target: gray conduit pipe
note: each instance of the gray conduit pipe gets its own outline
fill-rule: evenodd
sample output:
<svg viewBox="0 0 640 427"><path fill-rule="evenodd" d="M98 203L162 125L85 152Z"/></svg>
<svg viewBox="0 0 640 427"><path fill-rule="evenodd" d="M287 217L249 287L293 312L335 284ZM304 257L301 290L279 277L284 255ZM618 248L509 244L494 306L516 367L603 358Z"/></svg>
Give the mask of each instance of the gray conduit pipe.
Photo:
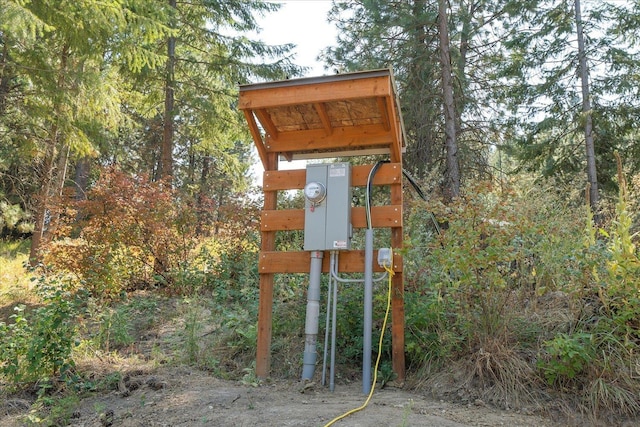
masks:
<svg viewBox="0 0 640 427"><path fill-rule="evenodd" d="M313 378L317 357L316 346L318 331L320 288L323 252L321 251L312 251L311 255L309 284L307 298L307 304L305 324L305 345L303 357L303 367L302 380L310 380Z"/></svg>
<svg viewBox="0 0 640 427"><path fill-rule="evenodd" d="M338 281L334 280L330 278L330 281L334 281L333 288L333 295L332 318L331 344L330 377L329 389L333 393L335 386L335 366L336 344L336 335L337 313L337 300L338 296L337 291L338 285ZM338 258L337 254L333 253L335 260L335 268L337 272L338 266Z"/></svg>
<svg viewBox="0 0 640 427"><path fill-rule="evenodd" d="M324 387L326 384L326 375L327 365L329 332L331 313L330 306L331 308L332 286L334 281L332 275L330 274L327 293L326 313L325 332L324 345L323 356L322 379L321 383ZM330 261L330 273L333 272L334 265L335 261L335 252L331 252Z"/></svg>
<svg viewBox="0 0 640 427"><path fill-rule="evenodd" d="M371 368L372 346L372 323L373 277L373 228L367 228L365 232L365 250L364 273L364 299L363 303L364 307L363 328L363 383L362 388L363 394L368 395L371 389Z"/></svg>

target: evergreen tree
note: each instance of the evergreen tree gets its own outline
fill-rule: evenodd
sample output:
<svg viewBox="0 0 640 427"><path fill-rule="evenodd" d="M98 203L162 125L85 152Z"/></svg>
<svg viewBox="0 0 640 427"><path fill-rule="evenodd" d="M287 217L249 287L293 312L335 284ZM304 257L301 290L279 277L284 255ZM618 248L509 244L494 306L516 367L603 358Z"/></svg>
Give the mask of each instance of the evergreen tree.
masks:
<svg viewBox="0 0 640 427"><path fill-rule="evenodd" d="M130 172L138 174L149 172L157 179L162 173L174 176L174 182L189 193L206 196L215 180L225 184L225 194L244 185L250 162L250 138L235 106L238 84L254 79L274 79L299 73L288 57L290 45L272 47L248 39L244 34L257 28L255 16L275 11L278 5L256 1L200 1L176 4L174 9L164 0L113 0L63 4L53 1L31 2L0 0L0 169L3 192L20 201L25 209L34 213L36 224L32 248L32 262L37 262L41 242L50 230L50 203L61 191L68 176L68 164L76 164L76 190L80 198L86 189L93 157L106 164L116 163ZM165 150L165 173L161 168L163 140L172 147ZM165 107L169 87L174 97L174 105ZM169 40L176 41L171 62L167 45ZM164 137L165 122L174 132ZM15 182L23 186L17 192Z"/></svg>
<svg viewBox="0 0 640 427"><path fill-rule="evenodd" d="M628 142L635 134L635 125L631 123L637 116L638 104L632 79L637 73L637 50L633 45L633 39L637 33L637 5L603 2L582 4L575 0L514 2L508 7L509 15L503 22L505 56L501 58L497 77L503 81L501 94L495 97L509 106L502 125L515 137L509 149L520 161L520 169L538 172L543 176L554 176L573 181L577 176L587 176L591 194L589 198L595 211L599 196L598 189L614 190L615 163L613 153L616 149L624 153L634 149Z"/></svg>
<svg viewBox="0 0 640 427"><path fill-rule="evenodd" d="M23 91L25 101L15 106L14 117L20 117L20 122L4 123L8 132L3 137L20 150L22 161L33 162L37 175L35 181L39 187L29 206L34 213L35 227L32 240L31 263L37 263L41 244L48 234L50 215L49 209L51 198L61 193L65 181L69 155L86 155L95 151L94 139L97 131L115 126L118 119L118 100L113 91L115 73L106 64L105 57L118 28L126 27L130 15L119 1L93 1L65 4L53 1L27 3L4 0L3 4L2 35L4 58L7 62L6 70L12 70L20 83L16 91Z"/></svg>
<svg viewBox="0 0 640 427"><path fill-rule="evenodd" d="M142 135L149 158L144 162L152 176L157 179L170 177L173 184L189 193L201 207L204 200L215 196L214 190L221 183L224 188L215 199L215 208L219 208L229 192L242 190L247 186L251 144L243 117L235 107L238 84L257 79L279 79L300 74L301 68L291 63L289 56L292 45L272 46L248 38L246 34L258 30L256 16L276 11L280 5L258 1L199 1L182 3L169 0L170 19L168 25L172 30L161 49L166 49L165 65L150 72L132 86L144 108L135 107L135 118L145 130Z"/></svg>

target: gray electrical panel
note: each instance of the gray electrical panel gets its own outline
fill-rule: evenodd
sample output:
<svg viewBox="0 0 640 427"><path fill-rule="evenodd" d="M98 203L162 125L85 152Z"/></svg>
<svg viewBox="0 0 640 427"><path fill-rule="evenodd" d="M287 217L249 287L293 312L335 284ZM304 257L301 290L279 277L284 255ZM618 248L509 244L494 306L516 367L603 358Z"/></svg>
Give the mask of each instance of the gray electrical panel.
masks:
<svg viewBox="0 0 640 427"><path fill-rule="evenodd" d="M317 250L351 250L352 227L351 222L351 202L352 198L351 177L351 168L349 163L334 163L330 164L311 164L306 167L305 209L304 250L312 251Z"/></svg>

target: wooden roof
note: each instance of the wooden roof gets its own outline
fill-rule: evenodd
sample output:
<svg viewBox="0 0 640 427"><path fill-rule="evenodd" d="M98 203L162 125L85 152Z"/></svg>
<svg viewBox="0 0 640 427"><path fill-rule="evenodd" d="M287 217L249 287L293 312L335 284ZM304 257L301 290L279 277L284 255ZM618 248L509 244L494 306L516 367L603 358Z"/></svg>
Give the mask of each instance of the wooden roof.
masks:
<svg viewBox="0 0 640 427"><path fill-rule="evenodd" d="M262 162L266 168L268 153L276 153L290 160L298 158L320 158L389 153L391 162L400 162L404 148L403 125L396 97L392 72L388 69L245 85L240 86L239 107L244 113Z"/></svg>

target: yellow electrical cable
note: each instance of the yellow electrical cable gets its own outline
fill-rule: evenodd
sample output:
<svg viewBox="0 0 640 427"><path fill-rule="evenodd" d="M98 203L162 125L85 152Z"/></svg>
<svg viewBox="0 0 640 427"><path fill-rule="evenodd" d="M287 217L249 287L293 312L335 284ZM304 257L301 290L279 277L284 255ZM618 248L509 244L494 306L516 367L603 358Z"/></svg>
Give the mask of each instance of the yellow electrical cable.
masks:
<svg viewBox="0 0 640 427"><path fill-rule="evenodd" d="M328 427L332 425L336 422L362 410L367 406L373 394L377 380L377 373L382 351L384 332L385 331L391 304L392 276L394 275L394 271L389 267L385 265L385 269L389 275L388 287L387 304L385 315L379 341L378 349L378 353L375 365L374 372L373 384L364 404L345 413L335 418L323 426Z"/></svg>

